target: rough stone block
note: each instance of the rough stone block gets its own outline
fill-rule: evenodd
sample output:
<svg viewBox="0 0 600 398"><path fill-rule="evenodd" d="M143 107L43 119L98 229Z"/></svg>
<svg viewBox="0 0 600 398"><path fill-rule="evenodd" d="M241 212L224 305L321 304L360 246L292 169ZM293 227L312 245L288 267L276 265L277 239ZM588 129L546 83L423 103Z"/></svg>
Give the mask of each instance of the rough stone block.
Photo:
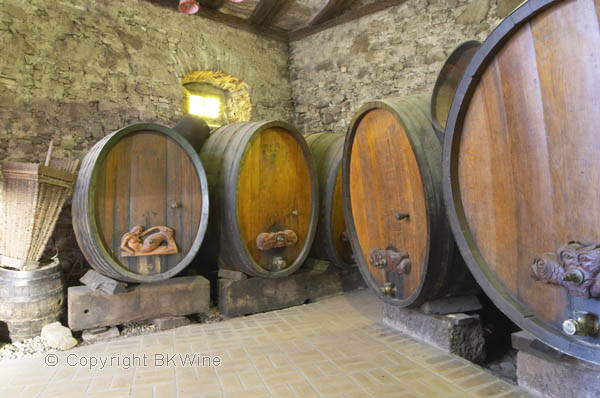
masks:
<svg viewBox="0 0 600 398"><path fill-rule="evenodd" d="M345 292L366 287L358 269L340 270L329 267L325 270L319 269L302 269L298 272L289 276L275 279L255 277L237 281L226 279L219 279L219 309L222 315L232 317L290 307L303 304L308 301L314 301Z"/></svg>
<svg viewBox="0 0 600 398"><path fill-rule="evenodd" d="M476 296L460 296L456 297L451 297L427 302L421 306L421 311L427 314L438 314L440 315L456 313L462 313L472 311L476 311L482 309L482 305L481 304Z"/></svg>
<svg viewBox="0 0 600 398"><path fill-rule="evenodd" d="M120 282L113 279L105 276L99 273L94 270L89 270L79 281L93 290L98 290L104 293L108 294L123 293L126 291L127 285L126 283Z"/></svg>
<svg viewBox="0 0 600 398"><path fill-rule="evenodd" d="M565 355L561 356L560 360L543 357L524 351L519 351L517 355L517 379L520 386L541 397L548 398L595 398L600 397L600 366L596 366Z"/></svg>
<svg viewBox="0 0 600 398"><path fill-rule="evenodd" d="M307 259L302 267L306 270L311 270L317 272L325 272L329 267L331 263L329 261L311 258L307 258Z"/></svg>
<svg viewBox="0 0 600 398"><path fill-rule="evenodd" d="M98 341L107 340L120 336L119 329L115 326L108 327L102 327L84 330L82 334L82 338L84 341L89 343Z"/></svg>
<svg viewBox="0 0 600 398"><path fill-rule="evenodd" d="M173 329L184 326L190 324L190 320L185 317L163 317L159 318L152 319L152 323L156 328L156 330L161 331Z"/></svg>
<svg viewBox="0 0 600 398"><path fill-rule="evenodd" d="M233 280L243 280L248 278L248 276L242 272L223 268L219 268L218 273L218 277L221 278Z"/></svg>
<svg viewBox="0 0 600 398"><path fill-rule="evenodd" d="M61 350L67 350L76 346L78 341L73 337L70 329L60 324L60 322L55 322L50 324L46 325L42 328L41 335L42 339L51 347Z"/></svg>
<svg viewBox="0 0 600 398"><path fill-rule="evenodd" d="M564 354L544 344L538 340L532 335L529 332L522 330L511 335L511 341L513 348L519 351L525 351L536 355L541 358L545 358L558 360L565 355Z"/></svg>
<svg viewBox="0 0 600 398"><path fill-rule="evenodd" d="M397 330L433 345L445 351L462 357L476 363L482 363L485 359L485 342L481 322L478 317L462 314L454 314L445 316L437 315L428 315L415 309L395 307L384 303L383 316L383 323Z"/></svg>

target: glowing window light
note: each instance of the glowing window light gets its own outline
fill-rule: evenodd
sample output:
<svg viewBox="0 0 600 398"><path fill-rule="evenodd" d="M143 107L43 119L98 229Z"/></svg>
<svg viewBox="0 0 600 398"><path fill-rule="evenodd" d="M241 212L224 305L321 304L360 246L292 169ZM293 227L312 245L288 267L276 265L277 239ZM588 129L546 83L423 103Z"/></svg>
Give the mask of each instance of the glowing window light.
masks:
<svg viewBox="0 0 600 398"><path fill-rule="evenodd" d="M215 119L219 117L220 113L220 108L221 104L219 99L214 97L206 97L202 96L190 95L189 98L189 104L188 113L197 116L211 118Z"/></svg>

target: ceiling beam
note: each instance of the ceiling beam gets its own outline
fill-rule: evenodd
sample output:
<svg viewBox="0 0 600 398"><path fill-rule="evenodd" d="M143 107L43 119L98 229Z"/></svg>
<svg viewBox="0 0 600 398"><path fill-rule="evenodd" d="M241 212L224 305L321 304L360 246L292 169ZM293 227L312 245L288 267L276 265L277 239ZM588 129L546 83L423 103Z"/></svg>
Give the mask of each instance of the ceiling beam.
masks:
<svg viewBox="0 0 600 398"><path fill-rule="evenodd" d="M254 25L248 22L248 20L232 15L223 13L211 8L201 6L199 12L195 15L215 21L231 27L247 31L269 38L280 41L287 42L288 40L288 33L285 31L280 29ZM174 0L144 0L147 2L161 6L172 10L178 13L178 1Z"/></svg>
<svg viewBox="0 0 600 398"><path fill-rule="evenodd" d="M199 5L205 7L213 9L218 9L223 6L224 0L196 0Z"/></svg>
<svg viewBox="0 0 600 398"><path fill-rule="evenodd" d="M289 41L296 41L330 28L362 17L394 6L401 5L408 0L380 0L346 12L335 18L327 20L324 22L317 25L311 26L310 25L296 30L289 33Z"/></svg>
<svg viewBox="0 0 600 398"><path fill-rule="evenodd" d="M345 11L352 2L352 0L329 0L325 6L315 15L312 18L308 24L312 26L320 24L326 21L339 16Z"/></svg>
<svg viewBox="0 0 600 398"><path fill-rule="evenodd" d="M275 17L280 10L287 4L287 0L261 0L257 5L253 11L249 18L249 23L256 25L268 26Z"/></svg>

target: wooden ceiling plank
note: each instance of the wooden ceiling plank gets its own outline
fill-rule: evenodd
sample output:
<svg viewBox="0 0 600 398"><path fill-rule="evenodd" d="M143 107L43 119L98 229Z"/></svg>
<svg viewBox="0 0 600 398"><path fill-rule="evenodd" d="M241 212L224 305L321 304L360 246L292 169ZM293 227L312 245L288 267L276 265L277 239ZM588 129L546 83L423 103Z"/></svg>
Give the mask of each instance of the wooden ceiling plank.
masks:
<svg viewBox="0 0 600 398"><path fill-rule="evenodd" d="M221 23L228 26L247 31L272 39L285 42L288 42L288 32L279 29L262 26L254 25L248 22L248 20L232 15L219 12L217 10L201 6L199 11L196 15ZM166 0L144 0L147 2L161 6L178 12L178 1Z"/></svg>
<svg viewBox="0 0 600 398"><path fill-rule="evenodd" d="M353 0L329 0L325 6L310 20L309 25L311 26L318 25L326 21L339 16L349 7Z"/></svg>
<svg viewBox="0 0 600 398"><path fill-rule="evenodd" d="M405 3L408 0L379 0L379 1L365 5L359 8L346 12L335 18L330 19L320 24L312 26L307 26L289 33L289 41L296 41L302 39L311 35L330 28L362 17L385 9Z"/></svg>
<svg viewBox="0 0 600 398"><path fill-rule="evenodd" d="M256 7L250 16L249 21L251 24L258 25L268 26L277 14L286 4L288 0L261 0Z"/></svg>
<svg viewBox="0 0 600 398"><path fill-rule="evenodd" d="M196 0L199 5L205 7L213 9L217 9L223 6L224 0Z"/></svg>

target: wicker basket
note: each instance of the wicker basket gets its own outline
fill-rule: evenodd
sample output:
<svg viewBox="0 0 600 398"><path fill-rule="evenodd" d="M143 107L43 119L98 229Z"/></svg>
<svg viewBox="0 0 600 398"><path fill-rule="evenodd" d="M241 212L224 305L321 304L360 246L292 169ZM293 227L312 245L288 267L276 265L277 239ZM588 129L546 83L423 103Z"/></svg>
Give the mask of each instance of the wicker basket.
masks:
<svg viewBox="0 0 600 398"><path fill-rule="evenodd" d="M45 165L4 161L2 165L3 180L2 207L0 214L0 227L2 231L2 238L0 242L0 251L2 255L0 266L18 269L33 269L38 268L40 259L51 236L63 205L71 193L76 177L77 161L69 162L51 161L47 160Z"/></svg>

